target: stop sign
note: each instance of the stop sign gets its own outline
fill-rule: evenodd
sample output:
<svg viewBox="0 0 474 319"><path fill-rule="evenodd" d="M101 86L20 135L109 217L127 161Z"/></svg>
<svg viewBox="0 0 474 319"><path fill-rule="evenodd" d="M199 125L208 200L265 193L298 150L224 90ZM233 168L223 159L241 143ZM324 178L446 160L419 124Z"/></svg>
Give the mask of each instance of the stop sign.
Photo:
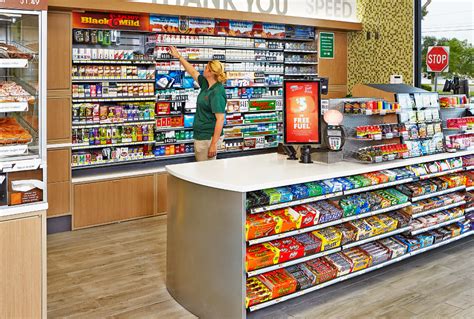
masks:
<svg viewBox="0 0 474 319"><path fill-rule="evenodd" d="M447 72L449 69L449 47L445 46L432 46L428 48L426 59L426 63L428 72Z"/></svg>

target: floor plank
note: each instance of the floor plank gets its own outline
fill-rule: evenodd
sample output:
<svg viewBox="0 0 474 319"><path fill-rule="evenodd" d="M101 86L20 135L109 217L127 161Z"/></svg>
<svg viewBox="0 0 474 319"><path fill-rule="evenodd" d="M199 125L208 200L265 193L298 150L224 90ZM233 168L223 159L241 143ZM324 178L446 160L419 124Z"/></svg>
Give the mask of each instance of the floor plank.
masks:
<svg viewBox="0 0 474 319"><path fill-rule="evenodd" d="M48 318L92 319L97 318L151 318L196 318L170 297L165 284L166 252L166 216L161 216L123 223L48 236ZM251 314L250 318L329 318L474 318L474 239L468 238L388 267Z"/></svg>

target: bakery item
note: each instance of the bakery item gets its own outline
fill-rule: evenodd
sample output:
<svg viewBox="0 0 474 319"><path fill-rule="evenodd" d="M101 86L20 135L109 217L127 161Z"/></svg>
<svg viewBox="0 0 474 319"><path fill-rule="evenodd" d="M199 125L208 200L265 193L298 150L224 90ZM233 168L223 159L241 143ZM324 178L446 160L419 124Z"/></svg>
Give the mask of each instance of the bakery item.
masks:
<svg viewBox="0 0 474 319"><path fill-rule="evenodd" d="M0 103L13 102L27 102L31 105L35 103L35 98L18 84L12 81L4 81L0 83Z"/></svg>
<svg viewBox="0 0 474 319"><path fill-rule="evenodd" d="M7 118L0 118L0 145L13 144L26 144L31 142L32 138L31 134L20 125L15 118L11 118L5 117Z"/></svg>
<svg viewBox="0 0 474 319"><path fill-rule="evenodd" d="M8 58L25 59L29 59L29 60L33 58L32 54L20 51L16 46L11 45L4 43L0 43L0 56L3 58Z"/></svg>

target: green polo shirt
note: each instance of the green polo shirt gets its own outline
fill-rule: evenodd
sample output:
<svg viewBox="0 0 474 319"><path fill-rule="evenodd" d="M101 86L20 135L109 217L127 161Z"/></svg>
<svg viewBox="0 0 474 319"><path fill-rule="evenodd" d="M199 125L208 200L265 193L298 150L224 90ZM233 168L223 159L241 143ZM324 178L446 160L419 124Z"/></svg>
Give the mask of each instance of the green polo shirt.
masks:
<svg viewBox="0 0 474 319"><path fill-rule="evenodd" d="M201 74L198 78L198 82L201 89L197 99L197 107L193 125L194 133L194 140L210 140L214 134L216 123L216 118L215 113L225 113L227 101L225 89L222 83L215 83L210 89L208 82Z"/></svg>

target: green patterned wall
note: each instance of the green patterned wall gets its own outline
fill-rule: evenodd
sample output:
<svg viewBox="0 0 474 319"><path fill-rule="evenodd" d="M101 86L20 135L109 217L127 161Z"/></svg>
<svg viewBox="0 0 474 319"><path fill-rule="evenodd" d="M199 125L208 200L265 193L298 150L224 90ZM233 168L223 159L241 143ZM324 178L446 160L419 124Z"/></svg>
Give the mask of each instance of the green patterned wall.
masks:
<svg viewBox="0 0 474 319"><path fill-rule="evenodd" d="M362 32L348 32L348 87L349 93L355 84L362 83L389 83L391 74L402 74L404 83L412 85L414 68L414 0L357 0L357 14L364 27ZM371 38L367 41L367 32L371 32ZM379 38L375 39L375 32L379 32Z"/></svg>

